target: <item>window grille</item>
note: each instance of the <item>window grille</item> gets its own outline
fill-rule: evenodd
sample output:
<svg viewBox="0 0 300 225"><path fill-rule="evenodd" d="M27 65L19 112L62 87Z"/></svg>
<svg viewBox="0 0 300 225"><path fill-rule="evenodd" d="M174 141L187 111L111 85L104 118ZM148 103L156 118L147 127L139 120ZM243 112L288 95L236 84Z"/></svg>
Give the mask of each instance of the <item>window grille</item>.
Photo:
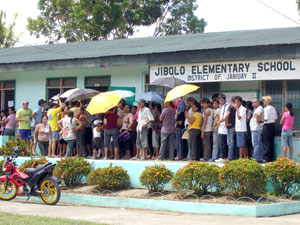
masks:
<svg viewBox="0 0 300 225"><path fill-rule="evenodd" d="M98 77L86 77L85 80L85 88L90 88L96 90L100 92L105 92L109 90L110 82L110 76L100 76Z"/></svg>
<svg viewBox="0 0 300 225"><path fill-rule="evenodd" d="M0 81L0 106L1 110L5 110L8 111L8 102L12 100L15 106L15 81L11 80L9 81Z"/></svg>
<svg viewBox="0 0 300 225"><path fill-rule="evenodd" d="M50 99L54 96L58 94L61 94L68 90L75 88L76 88L76 78L53 78L55 79L50 78L48 80L47 78L46 93L47 91L46 98L46 99Z"/></svg>
<svg viewBox="0 0 300 225"><path fill-rule="evenodd" d="M294 119L294 130L300 131L300 80L288 80L286 84L286 101L284 105L287 103L291 103L293 106L293 111L295 116Z"/></svg>
<svg viewBox="0 0 300 225"><path fill-rule="evenodd" d="M272 105L276 108L277 112L278 119L275 124L275 132L276 136L280 136L281 132L280 119L280 114L282 111L282 104L284 100L283 97L283 82L281 81L266 81L265 84L265 95L267 96L271 96L272 98Z"/></svg>

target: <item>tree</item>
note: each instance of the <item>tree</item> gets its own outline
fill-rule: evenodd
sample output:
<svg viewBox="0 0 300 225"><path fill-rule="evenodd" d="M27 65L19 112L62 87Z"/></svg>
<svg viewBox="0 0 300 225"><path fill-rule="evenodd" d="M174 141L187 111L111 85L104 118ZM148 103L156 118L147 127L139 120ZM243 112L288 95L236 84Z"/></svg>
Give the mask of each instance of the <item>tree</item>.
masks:
<svg viewBox="0 0 300 225"><path fill-rule="evenodd" d="M38 7L40 14L36 19L28 18L28 23L27 28L31 34L37 37L44 36L48 38L48 42L56 42L63 39L69 42L97 40L113 38L126 38L133 35L137 27L144 26L156 25L154 36L163 35L203 32L206 25L205 19L198 19L193 13L197 9L196 0L185 0L181 1L177 0L39 0Z"/></svg>
<svg viewBox="0 0 300 225"><path fill-rule="evenodd" d="M196 0L172 0L174 1L169 1L164 10L161 17L159 17L155 27L154 36L171 35L183 34L198 33L203 33L205 28L207 24L203 18L199 19L193 12L199 7L196 4Z"/></svg>
<svg viewBox="0 0 300 225"><path fill-rule="evenodd" d="M15 21L17 17L17 14L14 15L14 19L12 24L7 27L6 26L6 21L5 23L6 17L6 12L4 11L0 11L0 48L4 48L13 47L19 38L15 37L13 30L15 25Z"/></svg>

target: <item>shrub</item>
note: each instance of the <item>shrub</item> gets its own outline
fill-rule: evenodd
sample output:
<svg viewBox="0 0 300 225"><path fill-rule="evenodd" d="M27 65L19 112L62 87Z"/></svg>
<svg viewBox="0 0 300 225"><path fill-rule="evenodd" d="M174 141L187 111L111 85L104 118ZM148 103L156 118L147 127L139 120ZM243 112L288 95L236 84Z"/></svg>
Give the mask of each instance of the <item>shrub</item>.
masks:
<svg viewBox="0 0 300 225"><path fill-rule="evenodd" d="M172 188L180 192L189 190L193 190L195 194L200 195L206 194L208 191L212 191L218 189L218 183L219 167L215 165L210 165L207 163L202 163L194 161L188 164L176 172L172 181Z"/></svg>
<svg viewBox="0 0 300 225"><path fill-rule="evenodd" d="M1 160L0 163L0 176L4 175L5 174L2 169L3 167L3 163L4 165L5 160Z"/></svg>
<svg viewBox="0 0 300 225"><path fill-rule="evenodd" d="M29 168L35 168L42 164L44 164L48 162L48 161L45 157L41 157L37 159L33 159L26 161L19 167L18 168L21 172L26 173L26 169Z"/></svg>
<svg viewBox="0 0 300 225"><path fill-rule="evenodd" d="M221 187L230 192L235 196L258 196L265 192L265 188L267 183L267 177L263 166L258 163L254 160L245 159L233 160L235 161L226 162L224 166L220 170L219 179Z"/></svg>
<svg viewBox="0 0 300 225"><path fill-rule="evenodd" d="M111 163L109 167L102 168L98 168L94 170L93 170L89 173L87 183L93 185L97 185L97 189L103 190L107 189L111 190L116 189L121 189L128 188L130 184L130 178L126 170L121 167L117 166L113 167L112 167Z"/></svg>
<svg viewBox="0 0 300 225"><path fill-rule="evenodd" d="M145 169L140 176L139 180L142 185L147 187L149 191L150 192L164 191L164 185L168 183L169 183L173 176L173 172L165 167L165 165L153 165L155 166L150 166Z"/></svg>
<svg viewBox="0 0 300 225"><path fill-rule="evenodd" d="M85 177L91 172L92 168L91 164L86 160L83 158L78 158L68 157L58 161L53 174L58 178L63 180L66 186L73 186L77 184Z"/></svg>
<svg viewBox="0 0 300 225"><path fill-rule="evenodd" d="M274 194L280 196L285 194L290 195L291 195L298 191L298 186L300 183L300 167L292 160L282 157L281 158L277 158L277 160L273 162L269 163L265 166L265 170L267 174L270 181L274 188Z"/></svg>
<svg viewBox="0 0 300 225"><path fill-rule="evenodd" d="M22 156L31 156L31 152L28 145L25 142L25 141L20 138L18 134L16 137L9 137L9 141L4 145L0 148L0 155L3 156L10 156L14 151L17 155Z"/></svg>

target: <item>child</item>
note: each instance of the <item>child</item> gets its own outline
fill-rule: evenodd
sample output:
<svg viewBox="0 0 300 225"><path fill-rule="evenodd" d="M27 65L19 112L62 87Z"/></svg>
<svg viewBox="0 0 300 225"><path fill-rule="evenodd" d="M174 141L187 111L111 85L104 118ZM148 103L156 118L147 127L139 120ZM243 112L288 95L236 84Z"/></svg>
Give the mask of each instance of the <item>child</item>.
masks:
<svg viewBox="0 0 300 225"><path fill-rule="evenodd" d="M101 154L101 140L100 131L103 127L103 122L99 120L95 120L94 123L95 127L93 129L93 159L96 159L96 154L98 151L97 158L100 158Z"/></svg>

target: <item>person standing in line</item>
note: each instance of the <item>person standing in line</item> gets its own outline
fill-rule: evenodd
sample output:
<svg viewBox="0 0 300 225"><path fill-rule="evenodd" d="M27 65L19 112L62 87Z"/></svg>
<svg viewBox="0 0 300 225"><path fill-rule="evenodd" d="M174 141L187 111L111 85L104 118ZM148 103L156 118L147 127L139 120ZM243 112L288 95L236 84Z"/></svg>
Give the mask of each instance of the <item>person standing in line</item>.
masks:
<svg viewBox="0 0 300 225"><path fill-rule="evenodd" d="M220 162L224 161L225 157L226 159L228 154L227 143L227 129L225 123L226 117L226 113L228 109L228 105L226 102L226 96L223 94L221 94L218 99L220 104L221 109L220 112L220 118L218 122L217 121L218 131L218 145L220 154L220 158L215 160L216 162Z"/></svg>
<svg viewBox="0 0 300 225"><path fill-rule="evenodd" d="M83 107L77 111L77 123L78 127L76 129L75 127L76 135L76 141L78 148L78 156L81 157L87 157L86 151L85 136L85 126L86 120L85 111Z"/></svg>
<svg viewBox="0 0 300 225"><path fill-rule="evenodd" d="M212 128L213 136L213 142L212 159L211 157L210 162L214 162L217 159L219 159L220 153L218 147L218 128L217 124L220 118L220 113L219 102L217 98L216 97L213 101L213 124Z"/></svg>
<svg viewBox="0 0 300 225"><path fill-rule="evenodd" d="M248 150L248 159L253 158L253 147L251 139L251 138L250 121L253 115L253 110L252 101L247 101L245 105L246 109L247 109L246 116L247 131L246 134L246 146Z"/></svg>
<svg viewBox="0 0 300 225"><path fill-rule="evenodd" d="M274 148L275 128L275 123L278 118L276 109L270 104L272 104L272 100L271 96L265 96L262 98L265 106L264 111L264 118L263 135L264 155L264 160L268 162L274 161Z"/></svg>
<svg viewBox="0 0 300 225"><path fill-rule="evenodd" d="M51 157L55 157L56 146L58 141L59 141L59 127L57 123L59 120L59 113L61 112L62 108L62 103L60 99L58 99L59 106L57 106L57 101L52 101L54 102L50 104L50 108L47 113L48 119L48 123L50 126L52 130L53 135L53 139L51 135L49 138L50 142L49 145L49 149L48 156Z"/></svg>
<svg viewBox="0 0 300 225"><path fill-rule="evenodd" d="M240 158L248 158L248 150L246 146L246 142L247 122L247 114L246 116L247 109L243 106L242 105L242 98L239 96L238 95L235 99L236 119L235 127L236 135L236 142L238 149L239 147L239 152Z"/></svg>
<svg viewBox="0 0 300 225"><path fill-rule="evenodd" d="M160 120L162 121L161 138L161 146L158 159L160 160L164 160L165 158L165 154L168 150L169 152L169 160L174 160L175 139L176 123L175 118L176 112L172 105L172 101L169 101L164 103L165 108L163 110L161 115L160 116Z"/></svg>
<svg viewBox="0 0 300 225"><path fill-rule="evenodd" d="M185 116L184 112L185 108L184 102L179 102L177 103L177 107L176 126L176 145L177 155L175 159L176 160L183 160L184 158L184 143L182 137L184 133L185 129L185 125L184 127L185 121Z"/></svg>
<svg viewBox="0 0 300 225"><path fill-rule="evenodd" d="M198 102L194 102L191 107L193 112L192 116L190 116L188 111L185 112L186 121L187 119L189 124L188 128L189 138L190 158L188 159L189 161L196 160L197 158L197 154L199 154L201 141L201 120L202 120L200 111L201 109L201 107L199 103Z"/></svg>
<svg viewBox="0 0 300 225"><path fill-rule="evenodd" d="M289 157L292 161L293 153L293 145L292 140L294 121L294 113L292 109L292 105L291 103L287 103L285 107L285 111L282 115L281 113L281 119L280 123L282 126L282 132L281 136L283 149L283 157L287 157L287 147L289 147L289 153L290 157Z"/></svg>
<svg viewBox="0 0 300 225"><path fill-rule="evenodd" d="M7 136L14 136L15 134L16 117L15 113L15 109L13 107L9 107L8 110L9 115L8 116L5 121L4 120L5 126L4 135Z"/></svg>
<svg viewBox="0 0 300 225"><path fill-rule="evenodd" d="M91 156L93 155L92 148L93 135L92 122L94 120L94 116L93 116L88 112L85 109L85 116L86 120L85 125L85 136L86 154L87 156ZM86 104L85 105L86 107Z"/></svg>
<svg viewBox="0 0 300 225"><path fill-rule="evenodd" d="M103 129L103 125L102 121L98 120L95 120L94 122L93 135L93 159L97 159L96 158L100 159L101 157L101 132L100 134L102 127Z"/></svg>
<svg viewBox="0 0 300 225"><path fill-rule="evenodd" d="M49 137L53 135L52 132L51 128L47 122L48 122L48 118L47 116L43 116L42 121L43 122L37 125L36 126L33 135L33 141L35 144L36 145L38 141L38 145L42 156L47 156L47 153L49 145Z"/></svg>
<svg viewBox="0 0 300 225"><path fill-rule="evenodd" d="M187 105L188 105L187 109L188 115L190 118L193 114L194 113L192 109L192 105L197 102L193 97L189 97L187 100ZM190 145L188 140L188 151L187 158L183 160L186 160L191 159ZM185 128L188 129L189 123L187 119L185 121Z"/></svg>
<svg viewBox="0 0 300 225"><path fill-rule="evenodd" d="M252 143L253 147L253 159L257 161L258 163L262 163L263 161L263 144L262 140L263 122L263 117L264 119L263 112L263 108L260 104L260 100L257 98L252 99L252 104L254 108L253 115L250 121L250 126Z"/></svg>
<svg viewBox="0 0 300 225"><path fill-rule="evenodd" d="M236 132L235 128L236 124L236 117L235 98L237 97L233 96L231 98L231 104L230 104L226 113L226 118L225 123L227 130L227 135L228 153L228 159L231 161L236 158L235 157L236 153L235 152L236 146L235 135L236 137Z"/></svg>
<svg viewBox="0 0 300 225"><path fill-rule="evenodd" d="M20 138L24 140L27 144L29 148L30 147L31 131L30 127L30 123L32 116L32 111L29 107L28 109L29 102L28 101L24 101L23 104L23 108L19 109L17 112L16 117L16 121L19 122L19 130Z"/></svg>
<svg viewBox="0 0 300 225"><path fill-rule="evenodd" d="M202 105L204 109L204 113L203 114L204 116L202 128L201 137L203 139L204 151L204 160L207 161L211 158L211 138L212 134L213 118L213 112L211 108L209 108L209 106L210 102L208 98L204 98L202 101Z"/></svg>
<svg viewBox="0 0 300 225"><path fill-rule="evenodd" d="M7 114L5 110L1 110L1 120L0 124L1 122L1 127L0 131L1 135L4 135L5 125L5 121L7 117Z"/></svg>
<svg viewBox="0 0 300 225"><path fill-rule="evenodd" d="M157 159L159 155L159 151L161 143L161 132L162 122L160 121L161 109L161 105L159 104L155 104L153 111L156 113L152 113L154 117L154 121L152 131L152 143L154 150L152 159L155 160Z"/></svg>
<svg viewBox="0 0 300 225"><path fill-rule="evenodd" d="M136 156L131 159L139 159L140 157L140 150L144 151L143 152L143 157L140 159L146 159L146 154L148 146L148 131L147 127L150 123L154 122L154 119L150 109L145 106L146 104L146 100L144 99L139 99L138 101L138 105L139 109L137 114L138 118L137 123L138 121L137 128L137 134L136 147L137 149Z"/></svg>
<svg viewBox="0 0 300 225"><path fill-rule="evenodd" d="M62 130L61 126L59 126L60 128L59 145L59 157L62 157L66 155L67 143L63 138L62 134ZM69 112L69 108L68 106L64 106L62 113L61 111L60 114L59 119L61 120L66 117L67 117Z"/></svg>
<svg viewBox="0 0 300 225"><path fill-rule="evenodd" d="M75 132L77 120L78 119L74 118L74 114L73 111L68 111L68 114L59 121L58 120L58 125L59 125L62 131L62 136L64 140L67 144L66 155L66 157L72 157L73 155L73 150L75 145L76 137Z"/></svg>
<svg viewBox="0 0 300 225"><path fill-rule="evenodd" d="M38 106L35 109L32 114L31 128L31 130L32 134L33 134L37 125L42 123L42 116L44 109L45 105L45 101L42 99L41 98L38 102ZM31 149L32 149L34 156L36 152L36 150L37 143L33 141L32 142L30 148ZM35 134L38 135L38 133Z"/></svg>
<svg viewBox="0 0 300 225"><path fill-rule="evenodd" d="M133 118L132 129L131 127L132 131L132 142L133 150L132 155L136 156L136 147L137 131L137 118L138 120L137 111L137 106L132 106L132 110L131 111L133 114Z"/></svg>
<svg viewBox="0 0 300 225"><path fill-rule="evenodd" d="M130 152L132 140L132 134L131 129L133 122L133 115L131 112L131 106L130 104L126 104L123 108L123 112L121 115L121 123L122 125L120 129L120 133L119 140L122 135L123 132L125 132L129 133L128 138L125 138L123 141L121 138L120 142L122 145L123 149L125 152L125 154L123 158L121 159L130 159L131 157Z"/></svg>

